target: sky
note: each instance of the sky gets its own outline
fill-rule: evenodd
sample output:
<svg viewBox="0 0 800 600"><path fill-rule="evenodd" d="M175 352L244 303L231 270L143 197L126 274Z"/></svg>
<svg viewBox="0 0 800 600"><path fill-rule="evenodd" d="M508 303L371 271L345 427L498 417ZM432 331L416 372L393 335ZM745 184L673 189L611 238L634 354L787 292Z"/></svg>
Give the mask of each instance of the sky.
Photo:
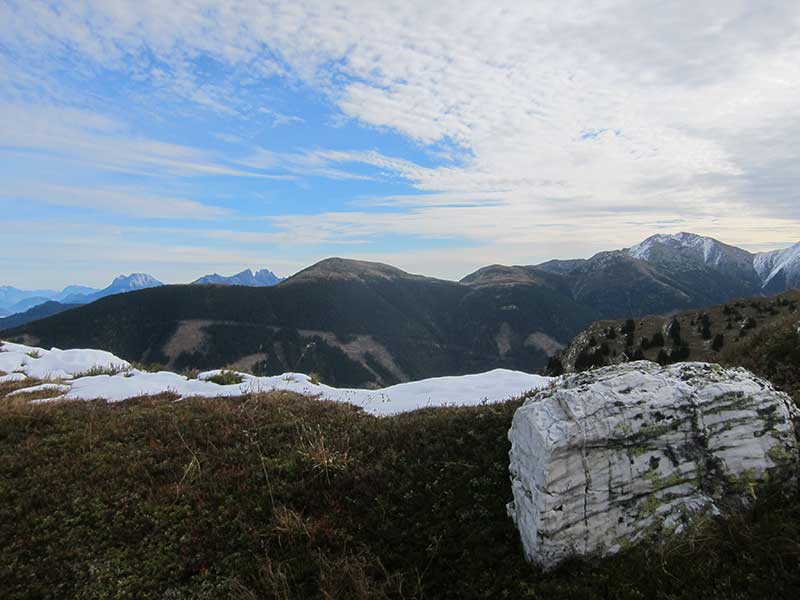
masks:
<svg viewBox="0 0 800 600"><path fill-rule="evenodd" d="M797 0L617 0L459 1L189 0L0 0L0 244L0 283L30 288L83 284L101 286L120 273L147 272L166 282L187 282L212 271L228 275L252 266L287 275L328 256L389 262L408 271L455 280L488 263L532 264L553 258L587 257L598 251L629 246L652 234L693 231L756 251L788 246L800 240L800 8Z"/></svg>

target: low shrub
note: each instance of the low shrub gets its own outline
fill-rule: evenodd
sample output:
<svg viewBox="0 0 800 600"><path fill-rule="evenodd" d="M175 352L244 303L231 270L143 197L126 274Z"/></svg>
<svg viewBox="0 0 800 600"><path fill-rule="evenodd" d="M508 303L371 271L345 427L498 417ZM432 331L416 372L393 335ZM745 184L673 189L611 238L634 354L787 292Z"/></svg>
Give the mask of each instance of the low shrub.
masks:
<svg viewBox="0 0 800 600"><path fill-rule="evenodd" d="M507 432L520 400L477 407L426 409L390 418L374 418L351 406L278 393L231 399L190 399L176 403L167 395L119 403L69 402L37 405L0 399L0 597L11 600L27 598L259 598L324 599L497 598L598 599L791 598L800 586L800 496L764 491L750 512L731 520L712 520L691 534L661 546L642 545L602 561L571 561L551 573L543 573L524 561L518 535L504 508L510 497Z"/></svg>
<svg viewBox="0 0 800 600"><path fill-rule="evenodd" d="M221 385L236 385L241 384L244 380L244 378L241 374L231 371L224 370L217 374L207 378L206 381L212 382Z"/></svg>

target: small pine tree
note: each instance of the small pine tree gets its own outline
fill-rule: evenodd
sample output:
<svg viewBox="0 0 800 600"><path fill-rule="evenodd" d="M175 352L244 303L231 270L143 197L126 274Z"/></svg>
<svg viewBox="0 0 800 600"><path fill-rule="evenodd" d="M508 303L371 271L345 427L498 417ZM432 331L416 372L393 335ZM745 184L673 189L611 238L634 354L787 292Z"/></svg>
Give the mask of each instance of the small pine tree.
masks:
<svg viewBox="0 0 800 600"><path fill-rule="evenodd" d="M657 356L656 360L659 364L663 366L669 364L670 360L669 354L661 347Z"/></svg>
<svg viewBox="0 0 800 600"><path fill-rule="evenodd" d="M690 348L686 345L680 345L672 350L670 353L670 358L672 362L676 362L688 360L690 356Z"/></svg>
<svg viewBox="0 0 800 600"><path fill-rule="evenodd" d="M575 361L575 369L578 373L586 370L592 367L592 358L585 349L580 351Z"/></svg>
<svg viewBox="0 0 800 600"><path fill-rule="evenodd" d="M724 344L724 336L721 332L714 337L711 347L713 351L718 352L723 348Z"/></svg>
<svg viewBox="0 0 800 600"><path fill-rule="evenodd" d="M706 340L711 339L710 319L707 314L703 314L700 321L700 329L701 337Z"/></svg>
<svg viewBox="0 0 800 600"><path fill-rule="evenodd" d="M595 368L606 366L608 363L601 349L598 348L592 355L592 367Z"/></svg>
<svg viewBox="0 0 800 600"><path fill-rule="evenodd" d="M681 342L681 328L680 324L678 320L673 318L667 326L666 331L668 335L673 341L674 345L679 345Z"/></svg>
<svg viewBox="0 0 800 600"><path fill-rule="evenodd" d="M632 319L627 319L621 331L626 335L635 333L636 327L636 322Z"/></svg>
<svg viewBox="0 0 800 600"><path fill-rule="evenodd" d="M558 356L551 356L548 360L547 365L545 369L545 374L552 377L556 377L562 375L564 372L563 364L562 363Z"/></svg>
<svg viewBox="0 0 800 600"><path fill-rule="evenodd" d="M658 330L653 336L651 340L651 347L663 347L665 340L663 334Z"/></svg>

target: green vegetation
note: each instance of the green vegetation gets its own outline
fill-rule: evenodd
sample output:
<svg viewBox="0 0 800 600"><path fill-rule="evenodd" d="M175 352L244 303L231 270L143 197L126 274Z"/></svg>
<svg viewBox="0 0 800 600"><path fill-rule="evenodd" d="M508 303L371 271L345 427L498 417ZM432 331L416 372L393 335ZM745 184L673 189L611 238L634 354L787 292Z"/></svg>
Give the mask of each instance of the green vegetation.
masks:
<svg viewBox="0 0 800 600"><path fill-rule="evenodd" d="M722 353L720 360L723 364L742 366L770 380L774 385L790 394L797 400L800 396L800 313L792 312L763 327L747 338L747 342L736 346L728 346Z"/></svg>
<svg viewBox="0 0 800 600"><path fill-rule="evenodd" d="M207 381L221 385L237 385L242 383L245 379L239 374L232 371L222 370L221 372L206 379Z"/></svg>
<svg viewBox="0 0 800 600"><path fill-rule="evenodd" d="M0 400L0 597L5 598L205 598L209 599L290 598L545 598L549 599L652 598L790 598L800 585L800 496L785 497L767 488L759 492L756 507L739 518L713 521L669 544L634 546L617 556L594 562L574 561L547 575L524 562L516 530L504 510L510 496L507 431L519 401L471 408L430 409L380 420L351 407L284 394L270 394L223 401L194 399L176 403L167 396L115 404L80 402L34 405L16 398ZM0 399L18 384L0 386Z"/></svg>
<svg viewBox="0 0 800 600"><path fill-rule="evenodd" d="M800 291L795 290L773 297L759 297L707 308L700 311L694 310L670 316L648 316L635 321L601 321L592 325L561 353L560 360L565 371L579 371L618 362L625 357L632 360L645 359L665 365L687 360L714 362L725 362L725 354L737 357L729 364L751 364L756 371L763 374L775 372L774 365L787 362L780 355L787 347L777 339L769 343L777 346L773 351L765 350L766 355L757 350L765 341L765 337L774 337L775 328L789 327L800 320L800 313L797 309L800 301ZM632 324L640 338L635 348L631 348ZM610 355L595 356L597 346L610 348ZM626 331L626 339L621 340L609 334L619 329ZM766 364L758 365L759 357L770 355L773 368ZM747 356L751 347L756 350L751 358Z"/></svg>

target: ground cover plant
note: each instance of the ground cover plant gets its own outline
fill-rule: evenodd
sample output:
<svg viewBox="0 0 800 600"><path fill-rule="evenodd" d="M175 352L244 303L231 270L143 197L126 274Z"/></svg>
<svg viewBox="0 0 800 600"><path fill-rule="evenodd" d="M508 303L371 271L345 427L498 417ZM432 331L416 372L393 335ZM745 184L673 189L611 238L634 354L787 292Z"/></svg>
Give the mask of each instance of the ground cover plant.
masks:
<svg viewBox="0 0 800 600"><path fill-rule="evenodd" d="M257 395L232 400L194 399L177 402L168 395L113 404L98 401L34 404L18 396L7 396L19 383L0 386L0 598L575 598L791 598L800 587L800 497L762 488L753 510L734 520L708 522L668 545L644 545L603 561L573 561L552 573L543 573L524 562L516 531L504 511L511 494L507 468L507 428L521 400L470 408L426 409L389 418L375 418L347 405L317 401L285 393Z"/></svg>

